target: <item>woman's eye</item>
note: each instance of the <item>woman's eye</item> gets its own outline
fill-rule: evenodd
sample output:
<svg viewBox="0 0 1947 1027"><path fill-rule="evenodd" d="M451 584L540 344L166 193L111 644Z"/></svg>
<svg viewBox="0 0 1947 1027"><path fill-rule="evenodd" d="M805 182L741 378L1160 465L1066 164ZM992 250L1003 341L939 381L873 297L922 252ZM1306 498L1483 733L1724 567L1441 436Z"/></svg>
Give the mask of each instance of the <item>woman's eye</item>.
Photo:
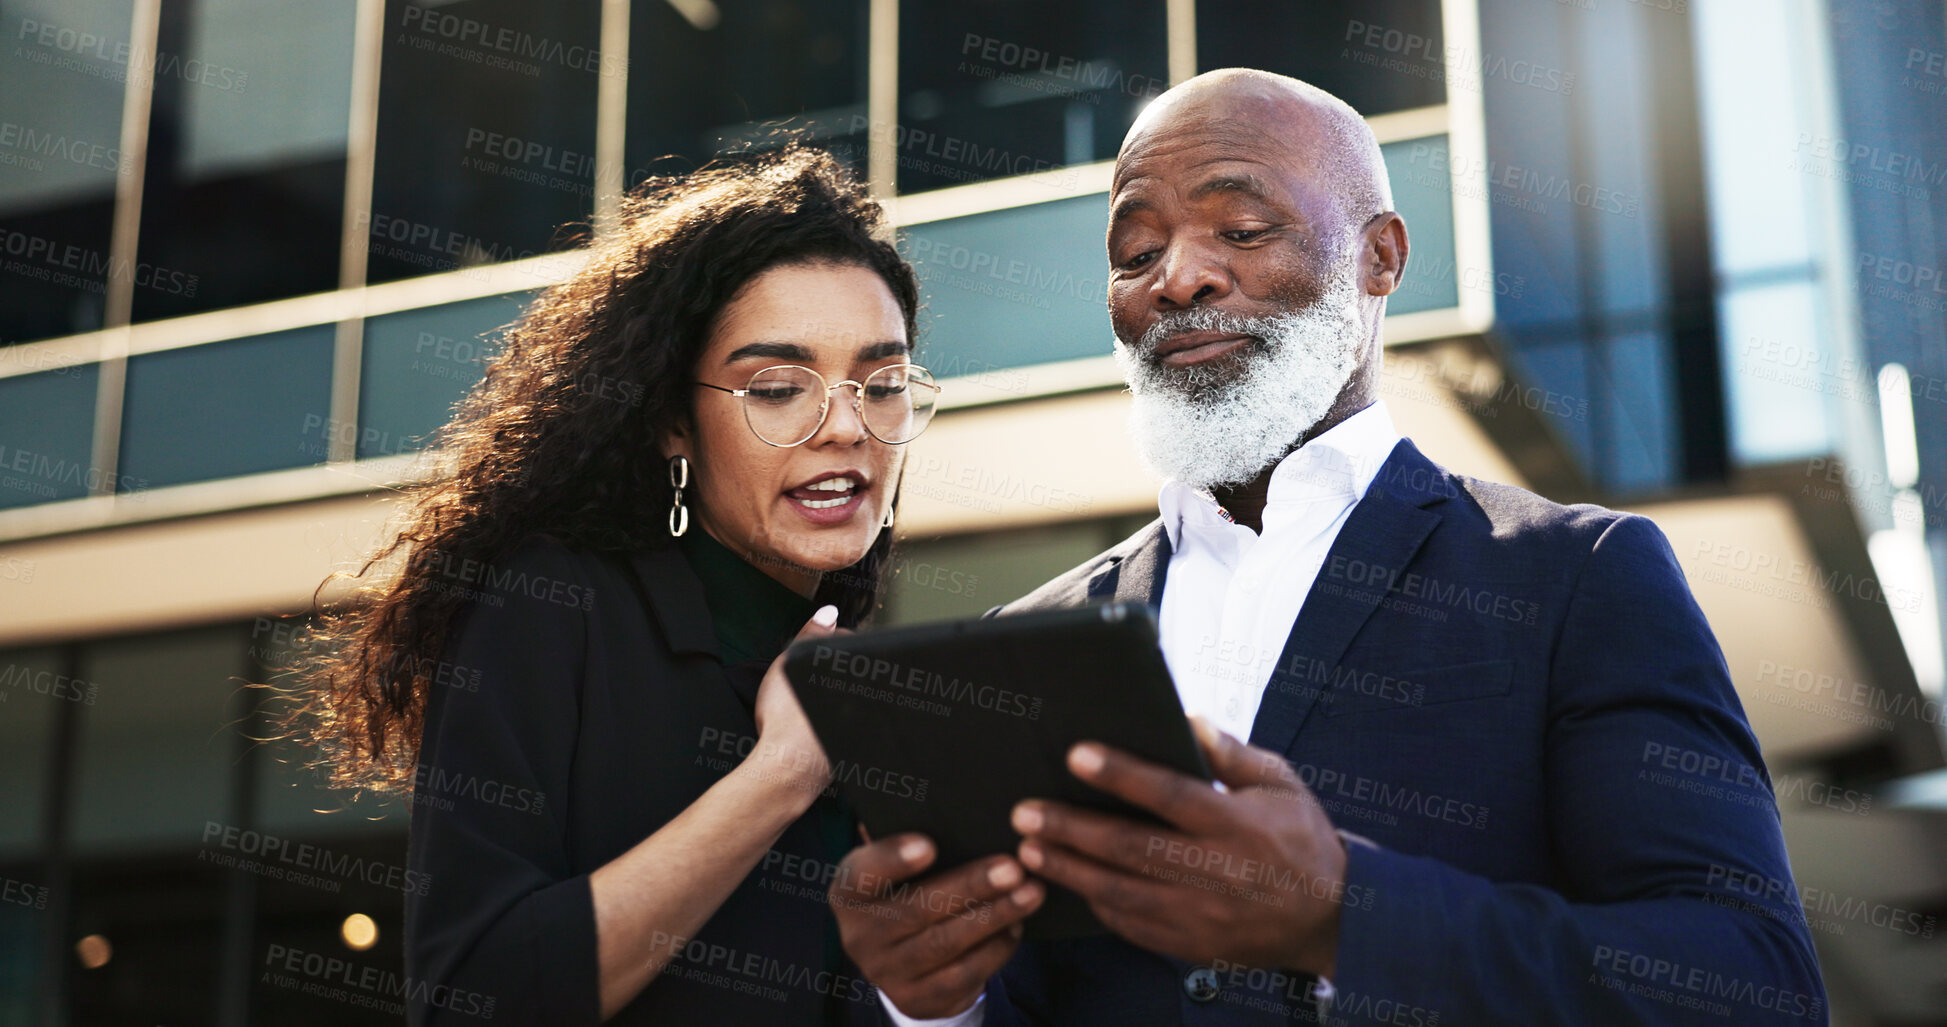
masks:
<svg viewBox="0 0 1947 1027"><path fill-rule="evenodd" d="M749 390L749 394L752 398L769 402L787 402L804 393L801 388L794 386L760 386Z"/></svg>

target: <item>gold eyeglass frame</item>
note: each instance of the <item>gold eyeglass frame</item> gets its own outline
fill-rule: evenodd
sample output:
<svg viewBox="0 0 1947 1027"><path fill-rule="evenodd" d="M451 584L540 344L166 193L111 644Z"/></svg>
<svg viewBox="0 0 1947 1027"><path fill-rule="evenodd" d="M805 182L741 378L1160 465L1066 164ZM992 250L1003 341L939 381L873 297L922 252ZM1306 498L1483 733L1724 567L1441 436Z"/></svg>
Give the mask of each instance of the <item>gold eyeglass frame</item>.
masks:
<svg viewBox="0 0 1947 1027"><path fill-rule="evenodd" d="M835 383L827 383L819 417L808 433L796 442L781 444L765 438L750 421L751 409L747 402L742 403L747 426L760 441L775 448L794 448L815 437L829 419L832 392L849 384L854 389L853 406L861 424L872 438L887 445L904 445L919 437L931 422L930 413L926 424L910 438L897 442L884 439L868 423L863 410L862 397L864 382L846 379ZM733 389L698 380L694 384L726 393L743 400L751 394L749 383L770 371L786 369L802 370L809 373L822 383L827 381L821 374L812 368L797 364L771 365L754 372L743 389ZM922 365L908 362L883 366L868 374L866 380L890 370L913 369L926 375L926 382L909 381L909 386L916 385L935 390L935 405L943 388L934 378L931 371Z"/></svg>

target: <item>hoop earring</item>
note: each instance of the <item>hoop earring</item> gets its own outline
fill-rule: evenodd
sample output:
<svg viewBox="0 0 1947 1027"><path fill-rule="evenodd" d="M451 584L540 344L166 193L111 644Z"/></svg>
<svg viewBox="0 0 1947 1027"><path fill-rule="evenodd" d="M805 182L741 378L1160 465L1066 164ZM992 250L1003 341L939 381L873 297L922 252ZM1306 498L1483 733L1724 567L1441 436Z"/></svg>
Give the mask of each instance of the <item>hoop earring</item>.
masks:
<svg viewBox="0 0 1947 1027"><path fill-rule="evenodd" d="M886 508L881 523L881 527L888 529L893 528L895 517L895 506L890 501Z"/></svg>
<svg viewBox="0 0 1947 1027"><path fill-rule="evenodd" d="M683 490L688 486L690 477L690 462L684 457L680 455L670 458L668 464L669 480L673 490L672 504L668 518L668 529L671 537L680 537L685 534L689 525L689 512L683 501Z"/></svg>

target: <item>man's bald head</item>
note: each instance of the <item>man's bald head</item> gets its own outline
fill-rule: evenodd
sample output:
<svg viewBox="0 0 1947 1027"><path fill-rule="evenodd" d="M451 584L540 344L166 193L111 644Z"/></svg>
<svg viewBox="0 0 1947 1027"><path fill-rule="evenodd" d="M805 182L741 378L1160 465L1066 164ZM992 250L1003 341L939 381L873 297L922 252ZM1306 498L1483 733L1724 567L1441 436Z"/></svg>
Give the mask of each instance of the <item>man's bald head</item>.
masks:
<svg viewBox="0 0 1947 1027"><path fill-rule="evenodd" d="M1283 145L1287 153L1304 162L1303 175L1319 189L1337 198L1350 227L1358 228L1375 215L1392 209L1390 186L1378 143L1363 118L1352 107L1333 95L1299 79L1252 69L1230 68L1203 73L1163 93L1142 111L1125 138L1116 164L1118 179L1131 159L1158 143L1190 129Z"/></svg>

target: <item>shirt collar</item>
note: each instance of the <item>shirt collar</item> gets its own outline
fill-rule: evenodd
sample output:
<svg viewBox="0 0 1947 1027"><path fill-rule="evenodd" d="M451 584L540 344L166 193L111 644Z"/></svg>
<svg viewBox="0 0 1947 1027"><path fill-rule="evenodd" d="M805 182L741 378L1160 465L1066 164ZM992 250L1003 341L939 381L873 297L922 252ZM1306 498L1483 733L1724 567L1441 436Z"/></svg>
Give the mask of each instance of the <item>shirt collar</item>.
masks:
<svg viewBox="0 0 1947 1027"><path fill-rule="evenodd" d="M1349 507L1363 498L1374 478L1401 438L1382 400L1376 401L1279 460L1268 486L1266 520L1275 520L1278 514L1328 500ZM1220 530L1230 523L1212 497L1173 480L1166 481L1158 494L1159 511L1173 551L1181 549L1184 529Z"/></svg>

